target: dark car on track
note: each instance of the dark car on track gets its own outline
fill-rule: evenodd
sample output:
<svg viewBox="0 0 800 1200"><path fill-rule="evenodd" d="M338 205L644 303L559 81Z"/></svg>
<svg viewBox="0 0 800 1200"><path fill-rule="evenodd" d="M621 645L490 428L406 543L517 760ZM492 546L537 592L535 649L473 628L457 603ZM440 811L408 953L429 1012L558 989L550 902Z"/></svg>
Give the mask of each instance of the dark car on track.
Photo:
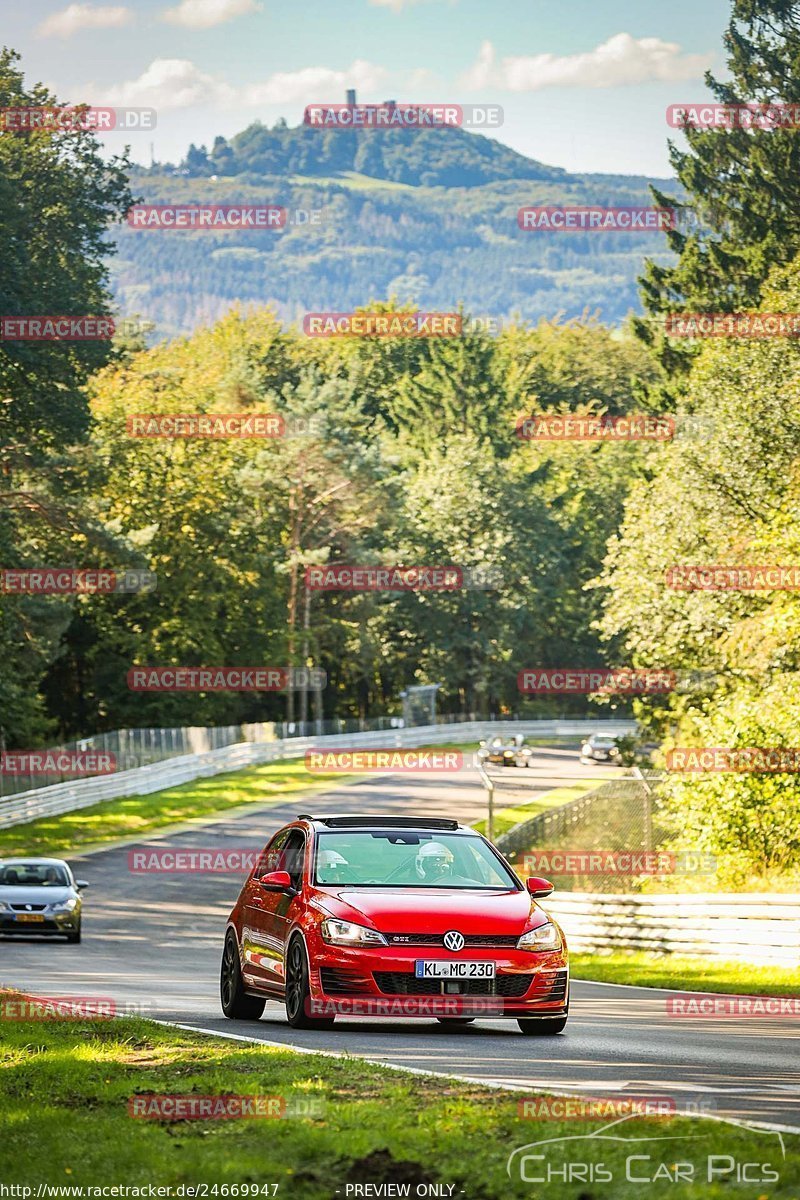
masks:
<svg viewBox="0 0 800 1200"><path fill-rule="evenodd" d="M67 863L62 860L49 858L16 858L0 860L0 933L14 935L64 935L68 942L77 943L81 942L82 905L81 890L89 886L86 881L75 880Z"/></svg>
<svg viewBox="0 0 800 1200"><path fill-rule="evenodd" d="M338 1015L431 1017L446 1023L464 1024L478 1016L514 1018L524 1034L555 1034L564 1030L568 1011L568 958L563 932L536 902L552 893L552 884L534 877L523 884L493 845L475 831L446 818L302 815L273 836L244 886L227 922L220 982L222 1010L230 1018L259 1019L268 1000L284 1001L289 1025L300 1028L330 1028Z"/></svg>

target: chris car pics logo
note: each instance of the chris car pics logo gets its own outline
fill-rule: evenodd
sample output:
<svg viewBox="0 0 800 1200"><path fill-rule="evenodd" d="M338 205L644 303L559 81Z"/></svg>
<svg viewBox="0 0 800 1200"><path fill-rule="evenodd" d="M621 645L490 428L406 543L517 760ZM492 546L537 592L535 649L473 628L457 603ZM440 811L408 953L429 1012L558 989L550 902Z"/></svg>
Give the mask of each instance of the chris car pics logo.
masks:
<svg viewBox="0 0 800 1200"><path fill-rule="evenodd" d="M696 1185L698 1197L709 1184L765 1186L775 1184L780 1180L780 1166L786 1155L781 1132L748 1128L752 1141L746 1147L746 1157L727 1152L714 1152L709 1146L708 1136L698 1131L682 1134L663 1132L663 1125L643 1122L640 1113L631 1113L584 1135L567 1135L533 1141L513 1151L507 1161L507 1173L511 1179L526 1184L552 1185L575 1184L637 1184L641 1187L661 1184ZM730 1118L726 1124L747 1128L739 1121Z"/></svg>

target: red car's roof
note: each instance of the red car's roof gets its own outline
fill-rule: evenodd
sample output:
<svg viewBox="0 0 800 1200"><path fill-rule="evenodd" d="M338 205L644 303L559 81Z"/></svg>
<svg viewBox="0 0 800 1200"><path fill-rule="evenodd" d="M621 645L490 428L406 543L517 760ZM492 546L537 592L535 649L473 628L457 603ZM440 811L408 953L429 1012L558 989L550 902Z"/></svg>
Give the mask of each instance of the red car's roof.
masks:
<svg viewBox="0 0 800 1200"><path fill-rule="evenodd" d="M382 829L386 828L433 829L444 831L456 831L468 828L453 819L434 817L410 817L342 814L322 815L299 814L296 819L327 827L350 828L367 828Z"/></svg>

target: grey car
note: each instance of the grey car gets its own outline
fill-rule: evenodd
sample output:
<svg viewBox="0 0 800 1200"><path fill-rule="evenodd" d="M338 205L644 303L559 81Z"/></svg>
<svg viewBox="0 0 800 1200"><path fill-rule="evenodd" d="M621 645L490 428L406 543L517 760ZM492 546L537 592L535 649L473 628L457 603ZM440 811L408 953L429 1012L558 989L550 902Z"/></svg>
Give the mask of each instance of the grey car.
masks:
<svg viewBox="0 0 800 1200"><path fill-rule="evenodd" d="M14 935L64 935L69 943L81 942L82 901L80 891L89 886L83 879L76 881L68 864L62 860L51 858L16 858L0 860L0 933Z"/></svg>
<svg viewBox="0 0 800 1200"><path fill-rule="evenodd" d="M616 738L610 735L594 733L581 745L580 754L581 763L596 762L606 762L621 766L622 758Z"/></svg>

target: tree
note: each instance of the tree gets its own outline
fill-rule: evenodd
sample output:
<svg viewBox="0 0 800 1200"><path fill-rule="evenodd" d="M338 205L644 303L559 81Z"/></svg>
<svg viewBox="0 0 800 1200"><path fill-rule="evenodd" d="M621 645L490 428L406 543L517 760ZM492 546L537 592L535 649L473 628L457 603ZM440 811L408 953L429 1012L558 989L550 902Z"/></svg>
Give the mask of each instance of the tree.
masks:
<svg viewBox="0 0 800 1200"><path fill-rule="evenodd" d="M106 257L114 251L107 238L109 224L121 219L134 200L127 186L125 158L103 162L96 137L87 129L4 130L0 135L0 236L4 259L0 309L7 315L100 315L110 311ZM81 512L74 479L74 447L86 438L89 424L88 407L83 388L90 373L106 362L113 351L108 341L16 341L0 340L0 564L8 566L72 563L77 543L94 531ZM0 595L0 711L7 741L11 746L39 737L47 724L38 688L42 673L57 653L59 634L69 620L69 602ZM15 52L0 51L0 108L57 107L57 99L40 84L26 89Z"/></svg>
<svg viewBox="0 0 800 1200"><path fill-rule="evenodd" d="M699 228L688 233L683 227L667 233L668 246L679 256L674 266L650 260L640 282L645 309L656 319L675 311L731 312L758 306L762 287L772 266L789 263L800 250L800 141L795 128L756 129L686 128L687 151L670 144L671 163L688 196L676 199L653 189L656 204L693 213ZM731 80L722 82L707 73L706 82L719 102L728 105L775 101L796 105L800 99L800 11L795 0L733 0L732 16L725 38ZM656 347L663 366L681 375L694 355L692 345L675 345L662 336L657 322L640 319L635 323L640 336Z"/></svg>

